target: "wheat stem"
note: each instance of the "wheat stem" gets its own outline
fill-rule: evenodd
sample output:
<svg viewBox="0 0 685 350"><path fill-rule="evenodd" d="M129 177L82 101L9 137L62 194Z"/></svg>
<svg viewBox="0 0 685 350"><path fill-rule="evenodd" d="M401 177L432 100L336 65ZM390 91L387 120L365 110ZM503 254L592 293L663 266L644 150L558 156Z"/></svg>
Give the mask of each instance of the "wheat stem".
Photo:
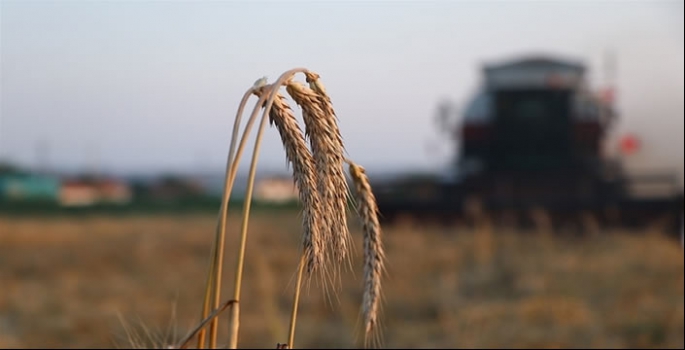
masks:
<svg viewBox="0 0 685 350"><path fill-rule="evenodd" d="M268 94L263 95L262 98L267 95L269 96L265 106L253 149L251 165L249 170L247 190L245 196L243 215L240 238L240 244L236 269L233 300L236 300L231 306L231 310L229 322L229 342L228 347L235 350L237 346L239 327L239 308L241 288L247 237L248 220L249 218L257 162L263 134L266 124L267 118L279 88L284 82L298 72L303 72L305 69L297 68L288 71L282 74L272 87ZM261 102L256 105L253 113L259 110L261 106ZM244 135L241 145L242 147L246 135ZM234 174L237 167L234 167Z"/></svg>
<svg viewBox="0 0 685 350"><path fill-rule="evenodd" d="M210 261L206 283L204 299L203 304L202 315L202 319L206 319L209 313L210 304L212 296L214 276L216 270L214 261L216 254L216 244L212 246L210 257ZM206 342L206 329L203 327L198 335L197 344L197 349L204 349Z"/></svg>
<svg viewBox="0 0 685 350"><path fill-rule="evenodd" d="M217 224L215 240L211 253L211 260L206 285L205 295L203 304L202 319L207 318L210 308L210 301L214 295L214 308L218 308L219 300L221 268L223 264L223 260L225 236L225 226L228 209L228 204L232 189L233 181L230 177L231 169L234 165L233 159L235 155L235 147L240 123L245 106L252 94L253 89L249 89L243 96L239 105L234 122L230 148L226 168L226 174L224 182L224 191L220 208L220 217ZM204 348L206 335L206 331L203 327L198 336L198 348ZM213 320L210 329L210 339L214 339L209 346L215 345L217 325Z"/></svg>
<svg viewBox="0 0 685 350"><path fill-rule="evenodd" d="M244 151L248 136L257 117L260 108L255 107L244 129L237 151L235 151L235 140L237 140L238 128L246 99L244 97L234 124L233 134L229 154L229 164L227 167L227 178L225 186L226 198L230 198L231 191L237 175L238 165ZM228 199L222 205L221 216L217 226L217 239L213 248L213 253L214 261L211 267L213 275L211 281L207 281L212 283L213 293L206 293L205 297L209 297L214 296L214 307L217 308L220 299L221 281L223 262L223 252L225 243L226 225L228 209ZM210 347L215 348L216 344L216 337L218 326L218 319L213 319L210 328ZM200 335L203 338L198 340L199 348L204 342L204 329ZM266 98L261 96L255 106L261 106ZM254 93L254 87L246 92L247 96ZM217 254L217 246L222 250L220 257ZM205 307L208 313L209 308Z"/></svg>
<svg viewBox="0 0 685 350"><path fill-rule="evenodd" d="M252 156L252 160L248 177L247 190L245 196L242 222L241 226L240 243L236 271L234 295L235 304L232 306L229 344L229 348L233 349L237 348L237 339L239 323L238 324L240 295L246 248L247 236L247 232L254 182L259 151L264 128L267 119L263 117L260 123L259 131L258 131Z"/></svg>
<svg viewBox="0 0 685 350"><path fill-rule="evenodd" d="M303 273L305 269L305 263L306 255L303 254L301 258L299 263L297 280L296 284L290 321L289 335L288 340L288 345L290 349L294 349L294 341L296 324L300 295L303 276Z"/></svg>

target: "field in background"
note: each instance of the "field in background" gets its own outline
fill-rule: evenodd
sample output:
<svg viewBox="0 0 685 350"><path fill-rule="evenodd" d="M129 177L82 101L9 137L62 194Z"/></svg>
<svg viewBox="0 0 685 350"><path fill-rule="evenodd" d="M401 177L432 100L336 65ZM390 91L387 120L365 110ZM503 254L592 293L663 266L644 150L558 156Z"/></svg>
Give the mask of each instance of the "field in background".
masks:
<svg viewBox="0 0 685 350"><path fill-rule="evenodd" d="M482 230L404 227L385 230L389 277L384 280L383 336L386 347L568 348L609 347L632 348L683 348L684 266L682 249L677 242L654 235L631 236L612 231L586 239L511 232ZM123 324L141 335L141 342L158 337L170 340L182 337L198 320L216 215L201 215L30 217L0 218L0 348L85 348L130 347ZM276 343L285 342L300 238L299 221L296 212L254 213L249 240L243 293L240 347L275 347ZM353 271L344 273L343 289L333 306L329 305L316 284L302 297L296 339L296 347L348 348L360 346L359 309L362 291L361 236L357 226L352 224L356 251ZM232 215L225 280L225 297L231 292L239 218Z"/></svg>

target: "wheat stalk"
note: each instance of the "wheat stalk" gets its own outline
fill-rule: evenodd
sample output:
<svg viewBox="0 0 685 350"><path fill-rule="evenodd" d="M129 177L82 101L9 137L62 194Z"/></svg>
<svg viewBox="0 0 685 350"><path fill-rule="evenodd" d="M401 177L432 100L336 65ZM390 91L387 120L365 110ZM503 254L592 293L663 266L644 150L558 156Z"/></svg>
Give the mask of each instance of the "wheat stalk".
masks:
<svg viewBox="0 0 685 350"><path fill-rule="evenodd" d="M224 189L214 245L212 247L210 268L206 284L206 289L203 307L202 319L207 319L211 304L215 310L219 307L224 251L228 208L228 204L237 173L238 166L246 144L247 138L256 119L259 109L254 108L241 137L239 147L235 148L240 124L244 108L250 96L265 83L261 78L244 94L235 117L226 171ZM209 343L209 348L215 348L218 328L218 318L212 318L209 331L210 336ZM205 328L202 328L198 335L198 348L205 348ZM239 269L242 269L242 262L244 250L244 240L241 239L241 249L239 255ZM267 96L262 96L256 104L261 107ZM235 303L231 305L231 314L238 308L236 299Z"/></svg>
<svg viewBox="0 0 685 350"><path fill-rule="evenodd" d="M326 95L322 95L298 82L289 81L286 89L295 102L301 107L306 129L305 134L309 139L316 166L318 178L318 186L324 206L326 225L324 233L327 249L331 256L332 263L337 263L339 268L345 259L350 265L349 254L351 244L346 215L348 196L348 188L344 173L344 147L340 133L333 110Z"/></svg>
<svg viewBox="0 0 685 350"><path fill-rule="evenodd" d="M385 256L382 242L381 229L378 218L378 210L375 198L368 178L365 173L365 169L349 160L345 160L349 166L349 172L355 186L356 202L358 206L358 214L360 218L363 230L364 264L364 290L362 306L362 311L364 320L365 340L365 346L369 343L372 333L377 330L381 297L381 280L384 270Z"/></svg>
<svg viewBox="0 0 685 350"><path fill-rule="evenodd" d="M202 319L206 319L210 311L210 302L214 309L218 308L220 297L221 282L225 242L226 228L228 209L228 204L237 172L237 167L244 148L244 141L255 120L256 112L254 112L247 124L240 146L237 152L235 148L238 134L238 130L242 117L243 112L249 98L253 94L253 90L259 87L256 83L252 88L248 89L244 94L239 105L234 122L232 135L226 170L224 189L216 231L215 242L212 248L211 259L206 286L202 315ZM216 337L218 325L218 318L213 318L210 325L210 348L216 347ZM205 328L202 328L198 336L198 348L202 349L205 345Z"/></svg>

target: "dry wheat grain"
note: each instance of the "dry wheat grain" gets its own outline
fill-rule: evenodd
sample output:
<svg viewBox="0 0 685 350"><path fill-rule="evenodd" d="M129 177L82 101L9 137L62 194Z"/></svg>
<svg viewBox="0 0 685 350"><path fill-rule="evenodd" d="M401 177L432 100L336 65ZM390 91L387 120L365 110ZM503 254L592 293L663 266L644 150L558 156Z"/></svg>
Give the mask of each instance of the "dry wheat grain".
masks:
<svg viewBox="0 0 685 350"><path fill-rule="evenodd" d="M303 207L303 242L307 265L307 272L311 275L323 262L323 252L321 232L323 228L323 216L322 207L316 185L316 174L313 157L307 146L302 132L297 122L294 114L283 95L278 93L271 108L269 115L271 125L275 125L281 137L288 161L292 166L293 175ZM255 90L256 96L261 96L268 91L265 87Z"/></svg>
<svg viewBox="0 0 685 350"><path fill-rule="evenodd" d="M381 295L381 280L384 269L385 256L382 242L381 229L378 219L378 210L374 194L364 168L348 160L350 174L355 185L356 201L358 206L357 210L363 227L364 261L364 291L362 309L365 327L365 339L369 340L369 335L377 329L379 311Z"/></svg>
<svg viewBox="0 0 685 350"><path fill-rule="evenodd" d="M302 109L302 113L305 124L305 136L309 138L317 172L318 187L324 207L326 222L325 240L327 249L331 256L333 262L340 267L345 260L349 263L349 251L351 247L351 240L347 224L346 212L349 193L344 173L344 147L332 107L330 110L323 108L326 104L322 102L325 98L298 82L290 81L287 85L287 90L289 94Z"/></svg>

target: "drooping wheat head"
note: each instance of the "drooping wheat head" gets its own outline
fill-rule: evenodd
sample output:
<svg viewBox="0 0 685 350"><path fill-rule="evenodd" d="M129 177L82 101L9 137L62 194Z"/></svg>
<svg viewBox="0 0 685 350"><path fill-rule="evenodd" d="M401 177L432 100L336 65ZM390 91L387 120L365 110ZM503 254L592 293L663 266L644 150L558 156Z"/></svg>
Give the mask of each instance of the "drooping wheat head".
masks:
<svg viewBox="0 0 685 350"><path fill-rule="evenodd" d="M308 274L312 273L323 264L323 244L321 234L324 227L322 205L316 185L316 172L313 157L307 146L302 132L297 122L295 115L282 94L277 94L269 114L271 125L275 125L281 137L288 163L292 165L293 177L298 190L299 196L303 209L303 245ZM260 96L266 93L266 88L255 89L255 95Z"/></svg>
<svg viewBox="0 0 685 350"><path fill-rule="evenodd" d="M347 160L351 177L355 186L355 194L358 214L362 225L363 233L364 267L364 291L362 305L362 311L364 320L365 340L365 346L372 339L371 335L378 330L381 294L381 280L384 270L385 257L383 245L381 228L378 218L378 210L375 198L368 178L363 167Z"/></svg>
<svg viewBox="0 0 685 350"><path fill-rule="evenodd" d="M302 114L305 125L305 135L309 139L317 171L318 188L324 207L326 226L324 233L327 254L330 258L332 264L337 265L338 269L345 263L351 265L349 254L352 243L347 224L347 204L349 196L349 191L344 172L344 145L330 101L326 95L322 95L298 82L289 81L286 88L287 92L302 109Z"/></svg>

